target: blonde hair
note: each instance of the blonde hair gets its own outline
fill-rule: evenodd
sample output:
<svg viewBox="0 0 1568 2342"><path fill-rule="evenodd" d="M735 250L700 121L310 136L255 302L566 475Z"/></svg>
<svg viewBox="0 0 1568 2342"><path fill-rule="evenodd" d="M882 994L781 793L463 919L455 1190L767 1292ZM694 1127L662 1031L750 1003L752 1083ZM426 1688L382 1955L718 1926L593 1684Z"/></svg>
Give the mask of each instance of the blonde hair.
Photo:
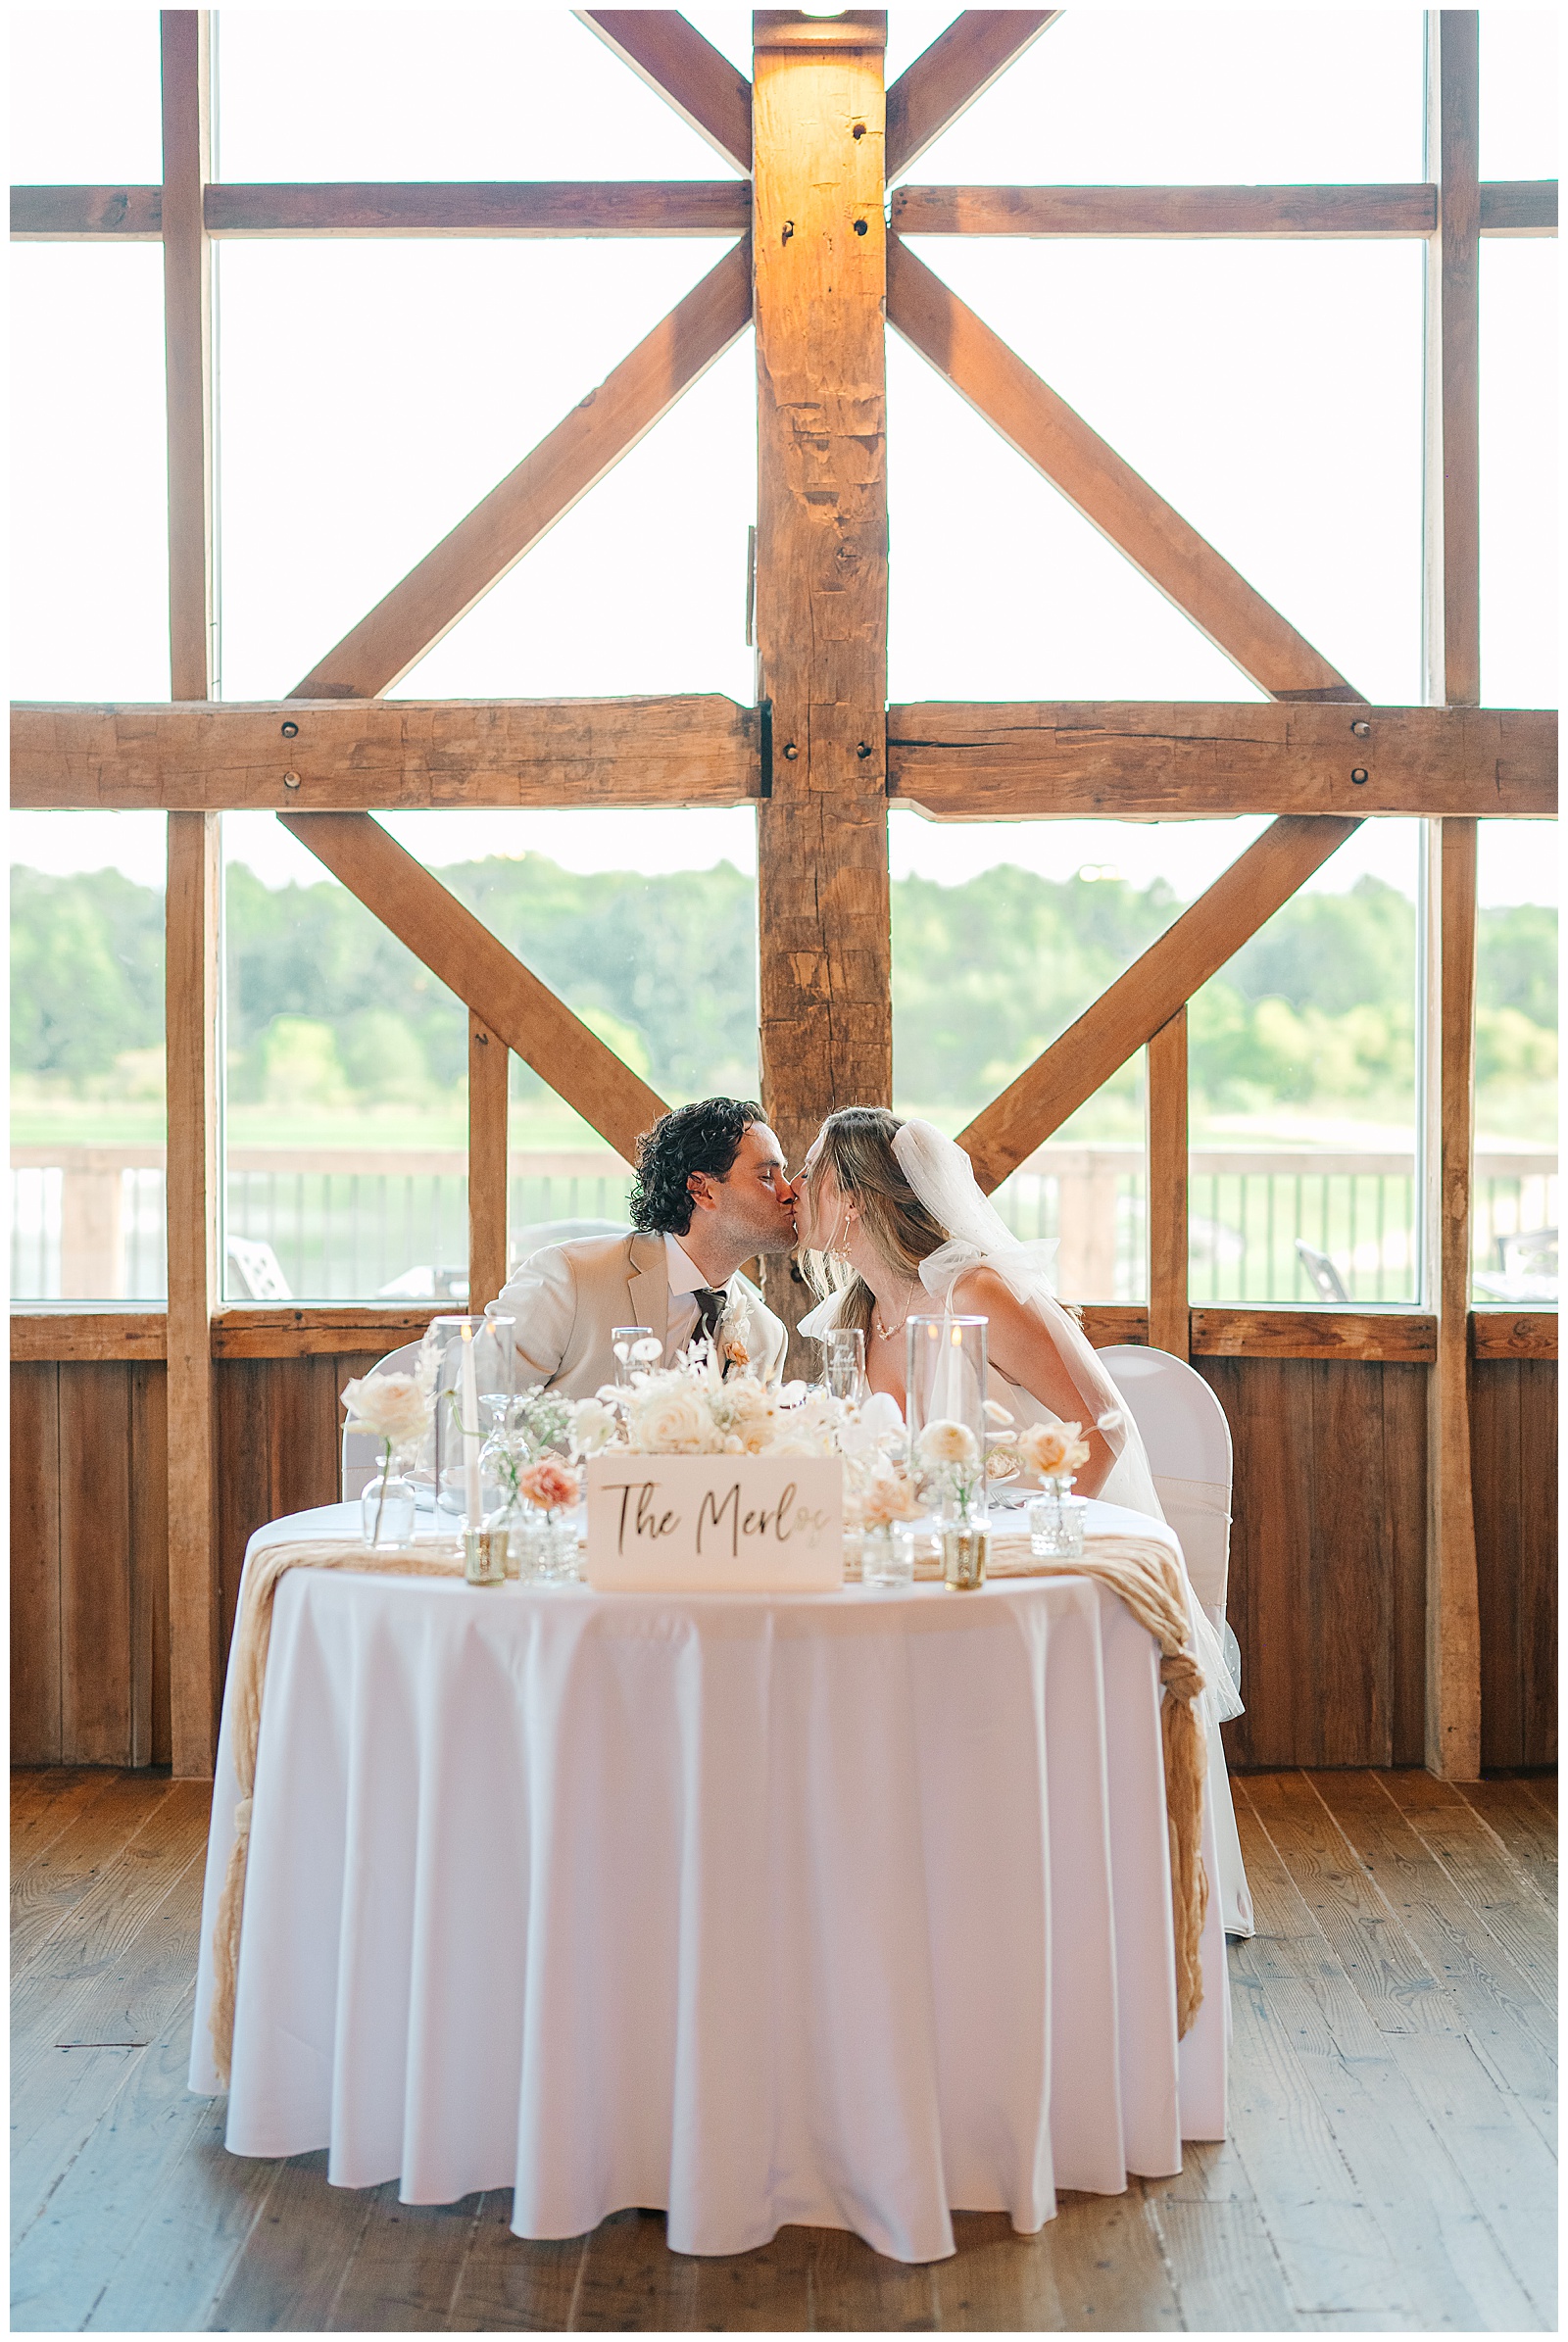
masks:
<svg viewBox="0 0 1568 2342"><path fill-rule="evenodd" d="M903 1278L917 1280L921 1263L948 1241L948 1233L911 1191L891 1145L902 1123L890 1110L872 1107L850 1107L833 1112L822 1125L821 1150L813 1170L830 1164L843 1196L857 1206L866 1237L887 1266ZM820 1299L838 1291L845 1294L837 1322L842 1327L869 1333L876 1299L869 1286L839 1256L826 1251L808 1251L802 1256L807 1279Z"/></svg>

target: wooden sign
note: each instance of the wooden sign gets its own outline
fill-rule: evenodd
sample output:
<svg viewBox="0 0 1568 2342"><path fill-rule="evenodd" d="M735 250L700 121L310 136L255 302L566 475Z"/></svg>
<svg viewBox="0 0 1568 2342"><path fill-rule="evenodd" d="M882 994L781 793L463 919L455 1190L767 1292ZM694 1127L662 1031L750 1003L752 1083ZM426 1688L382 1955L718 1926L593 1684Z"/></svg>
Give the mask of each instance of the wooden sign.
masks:
<svg viewBox="0 0 1568 2342"><path fill-rule="evenodd" d="M843 1579L842 1466L838 1460L811 1456L659 1456L616 1450L591 1458L586 1467L587 1538L586 1576L595 1589L697 1591L821 1591L838 1587Z"/></svg>

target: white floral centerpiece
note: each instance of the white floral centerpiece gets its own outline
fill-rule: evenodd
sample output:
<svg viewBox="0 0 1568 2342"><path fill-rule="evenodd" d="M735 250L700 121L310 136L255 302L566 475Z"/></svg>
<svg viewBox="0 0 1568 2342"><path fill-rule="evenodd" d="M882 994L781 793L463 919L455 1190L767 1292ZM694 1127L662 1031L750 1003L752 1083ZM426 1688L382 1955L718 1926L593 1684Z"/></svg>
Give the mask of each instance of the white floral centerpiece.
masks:
<svg viewBox="0 0 1568 2342"><path fill-rule="evenodd" d="M378 1372L350 1382L340 1394L351 1426L382 1441L381 1471L362 1492L362 1522L367 1544L404 1543L413 1536L416 1502L414 1483L402 1476L399 1468L416 1460L428 1435L432 1420L431 1392L426 1376Z"/></svg>

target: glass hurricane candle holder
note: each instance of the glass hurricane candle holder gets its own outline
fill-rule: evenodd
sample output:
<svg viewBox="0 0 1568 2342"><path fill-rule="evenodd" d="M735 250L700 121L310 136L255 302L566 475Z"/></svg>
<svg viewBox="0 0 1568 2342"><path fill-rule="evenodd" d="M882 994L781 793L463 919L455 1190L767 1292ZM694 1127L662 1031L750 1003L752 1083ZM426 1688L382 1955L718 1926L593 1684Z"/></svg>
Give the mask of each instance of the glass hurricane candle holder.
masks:
<svg viewBox="0 0 1568 2342"><path fill-rule="evenodd" d="M909 1317L906 1338L906 1421L911 1471L919 1473L925 1495L943 1523L976 1524L985 1522L988 1510L986 1464L987 1318L947 1314Z"/></svg>
<svg viewBox="0 0 1568 2342"><path fill-rule="evenodd" d="M439 1317L433 1320L425 1341L434 1355L435 1476L438 1517L447 1528L482 1532L499 1493L492 1482L487 1490L482 1457L489 1434L509 1419L514 1396L515 1319L508 1315Z"/></svg>

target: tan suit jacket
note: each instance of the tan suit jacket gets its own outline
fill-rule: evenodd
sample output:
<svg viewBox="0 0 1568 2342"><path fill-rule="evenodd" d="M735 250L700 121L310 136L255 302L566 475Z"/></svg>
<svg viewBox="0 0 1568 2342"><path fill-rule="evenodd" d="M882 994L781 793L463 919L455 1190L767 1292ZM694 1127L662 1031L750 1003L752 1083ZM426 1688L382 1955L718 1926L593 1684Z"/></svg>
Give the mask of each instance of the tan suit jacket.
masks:
<svg viewBox="0 0 1568 2342"><path fill-rule="evenodd" d="M617 1325L645 1324L662 1342L666 1341L670 1295L663 1235L636 1231L572 1240L538 1251L525 1260L491 1306L493 1313L515 1317L516 1384L519 1392L540 1384L572 1399L588 1396L615 1377L611 1333ZM727 1305L719 1336L744 1340L752 1370L766 1382L779 1381L787 1342L787 1328L764 1304L757 1288L737 1271L726 1286Z"/></svg>

